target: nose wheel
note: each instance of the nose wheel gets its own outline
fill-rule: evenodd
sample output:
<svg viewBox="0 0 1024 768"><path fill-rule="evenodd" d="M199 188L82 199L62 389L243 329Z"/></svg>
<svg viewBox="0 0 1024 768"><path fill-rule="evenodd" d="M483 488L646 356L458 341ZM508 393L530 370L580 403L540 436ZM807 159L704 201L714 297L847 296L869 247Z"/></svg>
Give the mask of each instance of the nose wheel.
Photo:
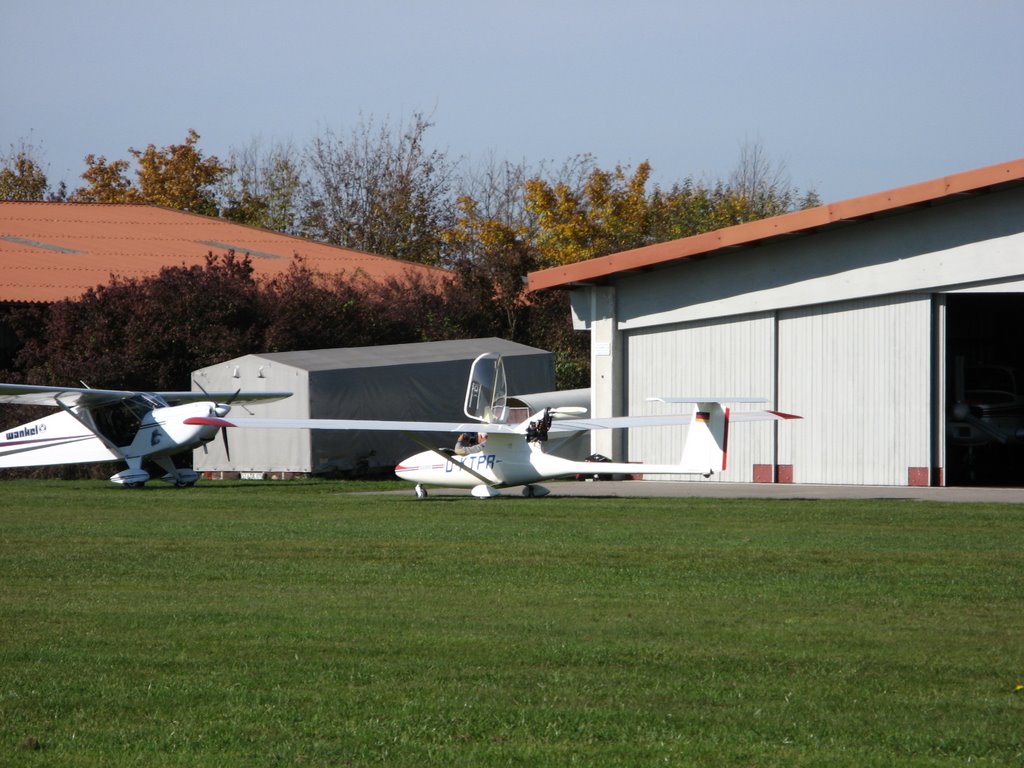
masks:
<svg viewBox="0 0 1024 768"><path fill-rule="evenodd" d="M415 486L415 491L417 498L421 499L425 498L429 495L426 490L421 483Z"/></svg>

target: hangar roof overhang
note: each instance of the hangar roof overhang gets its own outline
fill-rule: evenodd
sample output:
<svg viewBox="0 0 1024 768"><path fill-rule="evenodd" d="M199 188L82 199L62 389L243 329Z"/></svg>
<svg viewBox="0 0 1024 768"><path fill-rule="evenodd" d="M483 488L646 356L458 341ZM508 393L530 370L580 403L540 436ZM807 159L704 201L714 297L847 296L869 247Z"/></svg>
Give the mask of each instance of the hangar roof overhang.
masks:
<svg viewBox="0 0 1024 768"><path fill-rule="evenodd" d="M528 290L561 289L610 284L616 278L630 273L651 271L687 260L703 259L786 238L804 236L914 209L932 206L994 191L1001 188L1024 185L1024 157L1017 160L960 173L890 190L737 225L698 235L643 247L531 273L528 277Z"/></svg>

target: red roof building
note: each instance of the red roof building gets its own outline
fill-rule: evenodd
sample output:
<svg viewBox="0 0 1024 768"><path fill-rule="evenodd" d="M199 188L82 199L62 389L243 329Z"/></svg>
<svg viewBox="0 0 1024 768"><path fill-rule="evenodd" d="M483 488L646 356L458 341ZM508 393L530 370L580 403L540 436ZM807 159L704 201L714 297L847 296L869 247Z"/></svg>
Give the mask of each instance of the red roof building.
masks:
<svg viewBox="0 0 1024 768"><path fill-rule="evenodd" d="M443 270L396 259L320 243L218 219L149 205L27 202L0 202L0 302L48 302L76 298L88 289L109 282L111 275L137 279L157 274L162 267L203 265L208 254L233 253L250 256L256 275L272 276L286 271L296 255L303 257L312 269L328 274L362 274L377 281L412 273L442 278Z"/></svg>

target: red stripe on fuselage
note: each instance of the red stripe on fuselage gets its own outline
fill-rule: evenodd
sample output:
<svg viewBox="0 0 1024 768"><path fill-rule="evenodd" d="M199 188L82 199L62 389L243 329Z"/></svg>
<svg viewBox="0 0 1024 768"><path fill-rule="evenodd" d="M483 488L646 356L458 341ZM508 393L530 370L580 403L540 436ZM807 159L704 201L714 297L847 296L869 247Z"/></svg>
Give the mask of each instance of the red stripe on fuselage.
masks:
<svg viewBox="0 0 1024 768"><path fill-rule="evenodd" d="M396 473L412 471L426 471L443 469L446 465L446 463L438 463L440 464L408 466L398 465L393 469Z"/></svg>

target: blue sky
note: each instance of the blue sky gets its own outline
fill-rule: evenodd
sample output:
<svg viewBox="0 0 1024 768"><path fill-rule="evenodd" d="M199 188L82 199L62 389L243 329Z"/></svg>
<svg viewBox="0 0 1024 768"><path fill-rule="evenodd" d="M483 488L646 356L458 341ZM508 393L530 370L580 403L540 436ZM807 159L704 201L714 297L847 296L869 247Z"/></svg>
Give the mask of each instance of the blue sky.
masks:
<svg viewBox="0 0 1024 768"><path fill-rule="evenodd" d="M254 141L290 141L301 147L326 129L345 136L364 117L404 124L417 111L432 116L428 140L451 157L558 163L580 153L592 153L603 168L651 161L657 181L666 185L689 176L708 181L728 177L745 142L759 142L773 162L783 163L794 186L816 189L826 202L853 197L1024 156L1024 4L1018 0L788 0L568 1L390 0L346 1L184 0L168 3L139 0L0 0L0 155L25 140L38 149L52 181L78 187L86 153L128 159L128 148L178 143L195 127L203 153L221 157Z"/></svg>

